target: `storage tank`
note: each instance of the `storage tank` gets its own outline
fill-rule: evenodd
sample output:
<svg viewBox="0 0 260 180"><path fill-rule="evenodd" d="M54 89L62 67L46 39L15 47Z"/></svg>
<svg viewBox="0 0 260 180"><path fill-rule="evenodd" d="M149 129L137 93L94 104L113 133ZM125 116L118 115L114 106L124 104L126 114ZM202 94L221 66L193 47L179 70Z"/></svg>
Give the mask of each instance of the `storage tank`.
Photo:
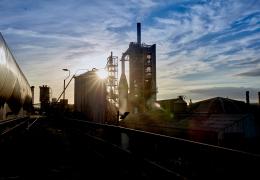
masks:
<svg viewBox="0 0 260 180"><path fill-rule="evenodd" d="M106 104L107 104L106 99L106 87L105 80L98 77L98 76L95 69L92 70L85 73L75 77L74 98L74 103L76 111L83 113L87 119L87 120L99 123L105 123L106 119L106 109L107 111Z"/></svg>
<svg viewBox="0 0 260 180"><path fill-rule="evenodd" d="M48 85L42 85L44 86L39 86L40 90L40 96L39 98L41 106L41 111L46 112L49 106L50 102L50 87L46 86Z"/></svg>
<svg viewBox="0 0 260 180"><path fill-rule="evenodd" d="M20 113L18 112L22 109L23 109L27 110L32 107L32 95L30 86L26 78L16 62L15 59L7 45L1 33L0 34L0 110L4 108L7 105L14 114Z"/></svg>
<svg viewBox="0 0 260 180"><path fill-rule="evenodd" d="M40 100L41 104L43 102L49 103L50 99L50 89L47 85L44 85L39 87L40 89Z"/></svg>

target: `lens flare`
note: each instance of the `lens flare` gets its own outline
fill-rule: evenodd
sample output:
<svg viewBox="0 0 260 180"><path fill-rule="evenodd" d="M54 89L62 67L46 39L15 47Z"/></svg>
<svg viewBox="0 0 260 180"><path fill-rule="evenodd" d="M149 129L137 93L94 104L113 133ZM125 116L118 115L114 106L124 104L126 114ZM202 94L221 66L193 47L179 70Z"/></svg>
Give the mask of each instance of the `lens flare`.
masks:
<svg viewBox="0 0 260 180"><path fill-rule="evenodd" d="M96 72L99 78L102 79L106 79L108 76L108 72L107 71L103 69L98 69L100 70L96 70L98 71Z"/></svg>

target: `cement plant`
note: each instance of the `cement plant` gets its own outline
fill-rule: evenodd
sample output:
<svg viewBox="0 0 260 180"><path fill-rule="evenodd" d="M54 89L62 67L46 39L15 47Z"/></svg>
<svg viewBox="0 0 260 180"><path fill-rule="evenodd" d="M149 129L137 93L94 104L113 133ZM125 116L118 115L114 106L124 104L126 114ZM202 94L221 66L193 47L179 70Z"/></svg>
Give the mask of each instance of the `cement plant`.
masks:
<svg viewBox="0 0 260 180"><path fill-rule="evenodd" d="M258 103L250 103L249 91L244 92L245 100L241 101L224 97L214 97L196 102L185 99L185 94L169 99L157 100L158 92L156 58L156 44L149 45L142 42L141 23L137 22L136 42L130 42L128 49L122 51L122 55L116 55L112 52L107 52L108 56L104 63L104 69L99 69L95 67L80 74L69 75L59 97L51 98L51 88L47 83L39 87L30 86L2 35L0 37L0 110L1 148L0 179L86 179L90 177L100 177L128 179L138 178L153 179L216 179L237 178L248 179L259 177L258 169L260 162L260 92L258 92ZM74 104L69 104L65 94L74 81ZM35 103L35 88L39 88L40 93L39 98L40 104ZM66 72L70 69L62 69ZM104 76L100 77L101 72Z"/></svg>

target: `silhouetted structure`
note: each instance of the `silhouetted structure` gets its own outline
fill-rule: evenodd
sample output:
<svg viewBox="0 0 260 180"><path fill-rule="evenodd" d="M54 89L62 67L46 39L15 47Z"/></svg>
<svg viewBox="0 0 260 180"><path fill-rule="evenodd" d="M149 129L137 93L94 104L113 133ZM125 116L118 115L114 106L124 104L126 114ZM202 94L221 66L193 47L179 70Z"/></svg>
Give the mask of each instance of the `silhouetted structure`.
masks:
<svg viewBox="0 0 260 180"><path fill-rule="evenodd" d="M45 112L49 110L48 109L50 104L50 87L46 86L48 85L42 85L44 86L39 86L40 90L40 98L39 98L41 106L41 108L40 106L41 112Z"/></svg>
<svg viewBox="0 0 260 180"><path fill-rule="evenodd" d="M162 100L157 102L161 104L161 109L147 113L144 113L136 115L130 115L119 124L121 125L130 128L138 129L178 137L211 144L247 150L254 150L257 145L257 142L259 138L259 128L257 114L251 112L250 107L244 102L226 98L217 97L191 104L186 110L183 106L176 111L176 103L181 99ZM178 110L182 109L182 111Z"/></svg>
<svg viewBox="0 0 260 180"><path fill-rule="evenodd" d="M119 107L118 106L118 71L118 57L113 55L112 51L111 54L107 59L107 63L106 67L108 72L107 83L107 90L108 92L107 97L109 102L115 106Z"/></svg>
<svg viewBox="0 0 260 180"><path fill-rule="evenodd" d="M107 92L106 79L102 79L98 76L95 68L92 70L75 77L74 102L75 110L80 114L78 114L81 118L82 114L86 120L99 123L110 123L114 124L117 123L117 109L114 103L115 102L110 102L107 98Z"/></svg>
<svg viewBox="0 0 260 180"><path fill-rule="evenodd" d="M258 103L260 106L260 92L258 92Z"/></svg>
<svg viewBox="0 0 260 180"><path fill-rule="evenodd" d="M130 112L134 113L145 112L151 109L152 104L156 101L156 95L157 91L156 84L156 44L151 45L141 44L141 23L137 23L137 42L130 42L129 47L123 55L121 59L122 63L127 60L129 61L129 82L130 86L129 97L129 101L128 103Z"/></svg>
<svg viewBox="0 0 260 180"><path fill-rule="evenodd" d="M249 92L250 91L246 91L246 103L249 104L250 103Z"/></svg>
<svg viewBox="0 0 260 180"><path fill-rule="evenodd" d="M107 104L106 97L106 87L105 80L100 79L97 74L95 69L92 70L85 73L75 77L74 101L75 109L79 112L83 113L87 119L87 120L96 122L101 123L105 123L106 119L106 109L107 111L106 104Z"/></svg>
<svg viewBox="0 0 260 180"><path fill-rule="evenodd" d="M78 118L93 122L100 123L117 124L117 110L116 103L114 98L110 98L106 89L112 86L113 91L115 87L114 85L108 86L107 81L108 79L101 78L98 74L98 69L93 68L91 71L88 71L78 76L74 76L75 81L74 86L74 114L75 118ZM114 67L115 63L107 62L110 63L110 67ZM115 84L115 79L112 79L114 82Z"/></svg>
<svg viewBox="0 0 260 180"><path fill-rule="evenodd" d="M245 103L241 101L234 100L226 98L217 97L213 98L193 104L191 108L191 116L181 122L185 124L178 124L182 127L189 124L189 130L195 130L201 133L204 132L209 132L216 135L215 140L209 138L205 136L200 136L204 139L210 142L214 142L215 144L231 146L236 146L238 147L250 139L256 138L256 133L255 120L252 114L249 114ZM195 135L196 133L192 134Z"/></svg>
<svg viewBox="0 0 260 180"><path fill-rule="evenodd" d="M31 86L32 99L32 104L34 104L34 91L35 87L33 86Z"/></svg>
<svg viewBox="0 0 260 180"><path fill-rule="evenodd" d="M183 96L179 96L179 97L175 99L159 100L156 102L159 103L161 108L162 108L168 112L175 113L186 113L187 111L187 105L186 100L185 102Z"/></svg>

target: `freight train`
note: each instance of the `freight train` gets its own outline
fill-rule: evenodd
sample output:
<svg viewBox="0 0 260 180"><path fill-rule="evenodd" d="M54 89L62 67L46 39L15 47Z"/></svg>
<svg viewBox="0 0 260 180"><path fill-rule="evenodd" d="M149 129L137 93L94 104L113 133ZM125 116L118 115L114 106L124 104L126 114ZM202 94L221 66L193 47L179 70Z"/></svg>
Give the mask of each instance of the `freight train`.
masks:
<svg viewBox="0 0 260 180"><path fill-rule="evenodd" d="M0 121L12 118L19 116L27 116L32 109L32 95L31 88L25 76L19 67L15 59L7 45L1 33L0 34Z"/></svg>

